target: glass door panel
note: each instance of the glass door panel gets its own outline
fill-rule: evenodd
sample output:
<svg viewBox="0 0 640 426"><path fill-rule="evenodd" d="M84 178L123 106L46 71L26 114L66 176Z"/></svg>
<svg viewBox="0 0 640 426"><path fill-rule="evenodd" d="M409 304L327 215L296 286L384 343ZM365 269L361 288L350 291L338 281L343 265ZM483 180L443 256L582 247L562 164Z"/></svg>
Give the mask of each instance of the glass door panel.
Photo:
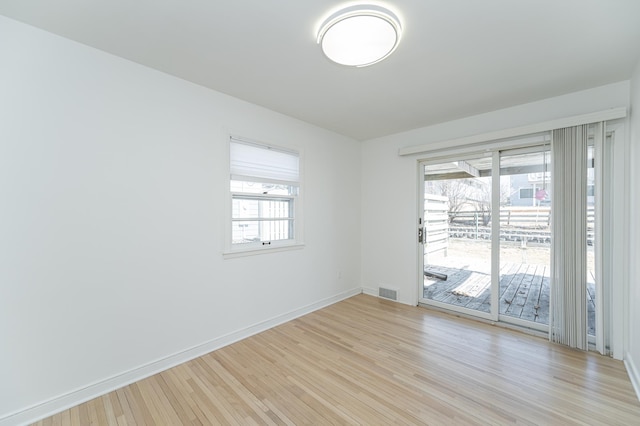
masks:
<svg viewBox="0 0 640 426"><path fill-rule="evenodd" d="M587 151L588 162L587 173L587 227L586 231L587 237L587 260L586 265L587 269L586 273L587 299L587 325L588 335L595 336L596 332L596 287L595 264L595 221L596 217L595 206L595 192L596 188L595 173L595 152L593 142L591 138Z"/></svg>
<svg viewBox="0 0 640 426"><path fill-rule="evenodd" d="M502 152L500 156L500 268L499 291L499 313L502 320L513 322L526 322L539 324L540 328L549 324L550 267L551 257L551 194L550 151L548 146L542 148Z"/></svg>
<svg viewBox="0 0 640 426"><path fill-rule="evenodd" d="M458 311L464 311L487 317L491 312L491 200L492 188L491 177L492 157L468 158L423 166L424 188L423 240L424 244L424 271L422 295L422 302Z"/></svg>

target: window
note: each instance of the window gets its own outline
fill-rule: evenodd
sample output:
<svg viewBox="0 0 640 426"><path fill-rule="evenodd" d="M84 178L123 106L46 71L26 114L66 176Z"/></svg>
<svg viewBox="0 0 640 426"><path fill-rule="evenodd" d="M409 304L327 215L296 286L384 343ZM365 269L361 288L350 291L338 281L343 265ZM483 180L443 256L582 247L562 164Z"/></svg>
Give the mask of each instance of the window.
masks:
<svg viewBox="0 0 640 426"><path fill-rule="evenodd" d="M520 188L520 192L519 197L521 199L530 199L534 198L533 188Z"/></svg>
<svg viewBox="0 0 640 426"><path fill-rule="evenodd" d="M293 244L299 239L297 212L299 208L297 201L299 193L299 156L297 152L245 141L232 137L230 145L231 235L231 245L233 249L249 249L273 247Z"/></svg>

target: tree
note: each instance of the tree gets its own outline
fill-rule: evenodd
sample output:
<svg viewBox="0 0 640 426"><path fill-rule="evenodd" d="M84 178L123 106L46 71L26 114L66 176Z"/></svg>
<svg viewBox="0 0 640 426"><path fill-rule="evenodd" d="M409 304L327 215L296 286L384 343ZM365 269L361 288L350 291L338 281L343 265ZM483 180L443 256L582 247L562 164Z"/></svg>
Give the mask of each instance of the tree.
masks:
<svg viewBox="0 0 640 426"><path fill-rule="evenodd" d="M449 201L448 211L449 215L449 222L452 222L460 213L465 206L465 205L469 204L469 186L465 181L469 179L450 179L448 180L430 181L429 184L428 192L447 197Z"/></svg>
<svg viewBox="0 0 640 426"><path fill-rule="evenodd" d="M447 197L449 202L449 222L452 222L468 207L467 211L471 210L480 214L484 226L488 225L491 219L491 185L487 178L465 178L461 179L450 179L427 182L427 192Z"/></svg>
<svg viewBox="0 0 640 426"><path fill-rule="evenodd" d="M483 226L487 226L491 220L491 184L486 184L478 189L478 196L476 200L474 200L475 210L480 216Z"/></svg>

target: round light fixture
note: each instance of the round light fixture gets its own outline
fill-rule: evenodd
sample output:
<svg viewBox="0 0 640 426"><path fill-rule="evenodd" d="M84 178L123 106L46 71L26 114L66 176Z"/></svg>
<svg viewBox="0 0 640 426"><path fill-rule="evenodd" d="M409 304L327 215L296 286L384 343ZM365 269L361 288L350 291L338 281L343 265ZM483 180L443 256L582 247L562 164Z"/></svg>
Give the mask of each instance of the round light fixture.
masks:
<svg viewBox="0 0 640 426"><path fill-rule="evenodd" d="M346 7L331 15L323 22L317 36L317 41L321 46L324 53L330 60L340 64L349 66L362 67L374 64L388 57L396 48L401 38L402 29L398 17L388 9L379 6L366 4Z"/></svg>

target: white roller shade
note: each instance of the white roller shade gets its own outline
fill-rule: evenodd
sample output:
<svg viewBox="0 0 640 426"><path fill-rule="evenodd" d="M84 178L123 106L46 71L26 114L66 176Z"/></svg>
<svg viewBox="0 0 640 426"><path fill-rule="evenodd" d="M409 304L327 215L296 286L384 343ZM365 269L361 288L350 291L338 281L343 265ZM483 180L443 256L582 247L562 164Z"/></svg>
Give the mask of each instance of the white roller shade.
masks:
<svg viewBox="0 0 640 426"><path fill-rule="evenodd" d="M231 138L230 149L230 171L232 180L240 180L257 182L280 183L291 185L298 185L299 179L299 156L296 152L287 151L263 145L259 145L246 142Z"/></svg>

